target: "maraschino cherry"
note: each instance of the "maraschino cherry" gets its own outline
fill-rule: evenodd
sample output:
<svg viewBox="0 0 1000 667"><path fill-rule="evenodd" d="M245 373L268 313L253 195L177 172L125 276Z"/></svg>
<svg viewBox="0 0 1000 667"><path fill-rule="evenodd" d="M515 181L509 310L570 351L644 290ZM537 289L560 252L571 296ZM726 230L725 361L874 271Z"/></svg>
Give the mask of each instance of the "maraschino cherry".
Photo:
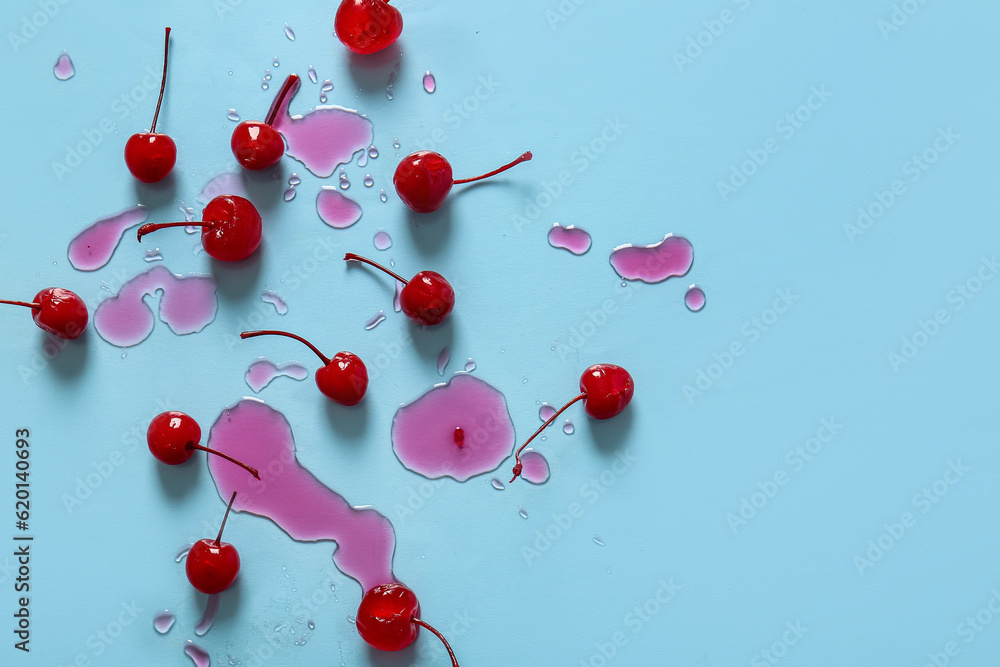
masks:
<svg viewBox="0 0 1000 667"><path fill-rule="evenodd" d="M401 583L396 582L374 587L365 594L360 604L356 618L356 624L360 635L370 646L385 651L396 651L404 649L415 641L419 634L419 627L426 628L441 640L447 650L452 662L453 667L459 667L456 657L450 645L441 633L419 618L420 610L419 603L413 591Z"/></svg>
<svg viewBox="0 0 1000 667"><path fill-rule="evenodd" d="M124 153L126 165L134 177L145 183L154 183L163 179L174 167L176 159L176 145L168 135L155 131L164 92L166 78L170 28L168 26L165 30L164 61L163 72L158 100L149 132L133 134L127 141Z"/></svg>
<svg viewBox="0 0 1000 667"><path fill-rule="evenodd" d="M254 205L247 199L234 195L219 195L211 200L205 208L202 215L204 220L200 222L147 223L138 228L137 237L140 242L145 235L163 228L183 226L202 226L202 241L205 251L213 258L223 261L240 261L252 255L260 245L262 233L262 220Z"/></svg>
<svg viewBox="0 0 1000 667"><path fill-rule="evenodd" d="M343 259L363 262L377 268L393 277L405 285L400 293L400 308L406 316L426 325L435 325L443 321L455 306L455 291L444 277L434 271L420 271L409 282L394 272L371 260L352 253L347 253Z"/></svg>
<svg viewBox="0 0 1000 667"><path fill-rule="evenodd" d="M199 591L209 595L219 593L230 587L238 575L240 567L240 559L237 549L231 544L221 542L222 534L237 493L233 491L217 537L213 540L206 538L195 543L187 554L186 571L189 582Z"/></svg>
<svg viewBox="0 0 1000 667"><path fill-rule="evenodd" d="M387 0L343 0L339 6L335 16L334 27L337 37L351 51L363 55L375 53L391 45L398 39L403 27L402 16L396 8L389 5Z"/></svg>
<svg viewBox="0 0 1000 667"><path fill-rule="evenodd" d="M150 451L159 461L171 465L179 465L190 459L195 450L201 450L221 457L245 469L256 479L260 478L257 470L227 455L200 445L201 430L196 420L183 412L175 411L166 411L153 418L147 430L147 443Z"/></svg>
<svg viewBox="0 0 1000 667"><path fill-rule="evenodd" d="M623 368L613 364L596 364L587 368L581 377L580 384L581 393L568 402L547 420L515 453L512 482L522 473L521 453L535 437L551 424L564 411L578 401L584 400L584 408L587 414L594 419L603 420L619 415L631 401L634 391L633 377Z"/></svg>
<svg viewBox="0 0 1000 667"><path fill-rule="evenodd" d="M283 138L272 125L284 100L291 91L299 85L300 77L293 73L288 76L270 108L264 122L256 121L243 121L236 126L231 137L231 149L238 162L245 168L251 170L265 169L278 163L285 152L285 143Z"/></svg>
<svg viewBox="0 0 1000 667"><path fill-rule="evenodd" d="M452 167L446 158L434 151L418 151L403 158L395 170L393 181L398 195L405 205L417 212L426 213L435 211L442 205L453 185L466 183L482 180L503 172L518 164L532 159L532 153L528 151L506 165L485 174L471 178L453 180Z"/></svg>
<svg viewBox="0 0 1000 667"><path fill-rule="evenodd" d="M342 351L330 358L321 353L313 344L298 335L283 331L271 330L241 332L242 339L266 335L285 336L301 342L311 349L324 363L324 367L315 372L315 382L322 393L335 402L347 406L357 405L364 398L368 385L368 375L366 366L358 356L350 352Z"/></svg>
<svg viewBox="0 0 1000 667"><path fill-rule="evenodd" d="M46 288L37 293L32 302L8 300L0 300L0 304L18 305L32 309L32 316L37 326L47 332L64 339L75 339L83 334L89 319L88 311L82 298L70 290L59 288Z"/></svg>

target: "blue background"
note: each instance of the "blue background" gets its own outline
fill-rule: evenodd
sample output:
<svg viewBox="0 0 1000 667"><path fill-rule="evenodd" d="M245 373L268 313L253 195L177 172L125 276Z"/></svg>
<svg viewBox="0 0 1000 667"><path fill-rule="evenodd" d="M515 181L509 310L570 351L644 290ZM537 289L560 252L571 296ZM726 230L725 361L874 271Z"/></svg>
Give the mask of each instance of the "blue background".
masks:
<svg viewBox="0 0 1000 667"><path fill-rule="evenodd" d="M32 653L0 647L8 664L187 664L182 642L195 638L219 664L274 652L270 664L446 664L433 636L396 656L368 650L350 623L361 588L332 566L330 543L296 544L268 520L237 514L225 532L242 554L243 569L207 636L192 633L204 604L173 557L180 545L214 534L224 508L202 461L168 470L147 454L142 436L150 418L167 407L191 413L206 431L223 408L250 393L242 374L257 356L316 364L306 350L278 340L232 344L247 325L294 329L329 352L350 348L369 361L388 355L361 410L343 410L322 399L312 383L279 379L260 396L290 418L301 462L352 503L374 505L395 523L395 572L419 594L425 618L447 634L464 665L788 665L987 665L1000 652L996 560L1000 539L994 520L1000 470L994 389L1000 284L989 267L1000 240L995 226L997 3L881 2L513 2L496 4L399 0L406 25L397 50L368 59L351 58L331 34L335 2L50 3L37 31L25 28L46 3L18 0L4 3L4 222L0 224L4 298L27 298L50 284L74 289L93 307L126 279L147 268L142 247L158 247L174 273L215 272L219 281L219 316L200 334L176 337L160 321L148 340L124 354L91 332L48 361L42 336L22 312L3 311L0 487L13 531L14 430L32 432ZM153 220L172 220L217 173L233 168L227 108L261 119L283 77L311 66L336 85L329 99L371 117L381 158L346 170L365 216L350 230L330 230L315 215L314 198L323 182L286 157L276 176L248 176L267 229L259 257L234 269L191 253L197 237L165 232L140 248L128 233L109 264L93 274L75 272L65 259L68 240L93 220L142 202ZM581 370L594 362L616 362L632 370L638 391L628 412L596 424L572 407L575 435L553 431L538 447L550 455L553 477L544 487L517 483L498 493L484 477L431 483L401 467L390 448L393 411L437 382L435 356L450 343L453 370L473 356L477 375L504 391L520 439L536 428L538 401L560 403L574 395ZM391 283L333 259L309 263L320 240L394 262L401 273L437 269L455 283L459 302L449 325L419 333L391 309ZM456 190L441 213L409 214L390 189L397 136L403 149L433 148L447 155L459 176L480 173L530 148L536 159L492 183ZM168 84L159 127L178 142L178 166L167 185L145 187L128 176L121 155L127 136L147 129L156 95L142 90L147 71L160 72L164 25L174 27ZM652 244L669 231L694 243L695 265L686 278L623 288L606 257L620 243ZM581 258L549 247L544 234L554 222L579 225L593 234L593 249ZM115 126L75 168L58 178L53 166L109 119ZM903 190L867 229L849 227L897 181ZM12 557L3 556L0 601L9 625L14 608ZM694 315L681 302L690 282L704 286L709 305ZM58 82L51 67L64 49L77 65L74 79ZM319 87L306 81L291 110L299 114L318 103ZM166 607L179 615L166 637L152 631L152 616ZM80 504L66 505L89 474L110 471ZM258 299L273 288L289 302L285 317ZM292 170L304 179L292 203L279 196ZM380 254L371 245L377 228L389 230L394 246ZM574 179L557 198L543 196L564 170ZM596 142L609 121L625 126L610 144ZM753 174L723 197L734 168ZM134 110L115 102L137 89L145 96ZM362 324L381 308L389 319L368 333ZM392 102L384 88L397 59L400 68ZM438 78L433 96L420 87L425 69ZM267 67L274 73L269 92L259 86ZM912 169L925 150L934 163ZM812 445L810 461L793 452Z"/></svg>

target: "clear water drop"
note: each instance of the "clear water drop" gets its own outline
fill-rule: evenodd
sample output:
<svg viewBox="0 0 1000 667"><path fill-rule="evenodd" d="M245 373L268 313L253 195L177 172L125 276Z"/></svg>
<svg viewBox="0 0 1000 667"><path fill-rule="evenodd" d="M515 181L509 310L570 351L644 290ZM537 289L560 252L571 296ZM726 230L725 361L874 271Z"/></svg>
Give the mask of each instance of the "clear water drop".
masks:
<svg viewBox="0 0 1000 667"><path fill-rule="evenodd" d="M319 100L321 104L326 104L328 100L327 96L325 93L321 93L319 97Z"/></svg>
<svg viewBox="0 0 1000 667"><path fill-rule="evenodd" d="M497 477L493 476L491 480L491 484L494 489L502 491L506 488L501 481Z"/></svg>
<svg viewBox="0 0 1000 667"><path fill-rule="evenodd" d="M373 186L374 185L374 181L371 175L370 174L366 174L363 181L364 185L364 186L369 188Z"/></svg>
<svg viewBox="0 0 1000 667"><path fill-rule="evenodd" d="M311 630L315 629L315 625L313 619L309 618L307 623L307 627Z"/></svg>
<svg viewBox="0 0 1000 667"><path fill-rule="evenodd" d="M434 76L430 71L426 71L423 77L422 81L424 90L429 94L433 94L436 89L436 80Z"/></svg>
<svg viewBox="0 0 1000 667"><path fill-rule="evenodd" d="M269 86L267 80L262 79L261 86L262 90L268 90Z"/></svg>
<svg viewBox="0 0 1000 667"><path fill-rule="evenodd" d="M178 551L175 556L175 562L179 563L186 557L190 550L194 545L193 543L189 543L182 546Z"/></svg>
<svg viewBox="0 0 1000 667"><path fill-rule="evenodd" d="M367 320L365 324L365 330L371 330L378 326L381 322L385 321L386 317L383 310L379 310L378 313Z"/></svg>
<svg viewBox="0 0 1000 667"><path fill-rule="evenodd" d="M288 184L293 187L299 185L301 182L301 180L296 173L293 172L290 176L288 180Z"/></svg>
<svg viewBox="0 0 1000 667"><path fill-rule="evenodd" d="M278 58L276 57L274 57L273 62L273 67L277 68L280 64Z"/></svg>
<svg viewBox="0 0 1000 667"><path fill-rule="evenodd" d="M339 179L339 185L341 190L347 190L350 186L350 182L343 167L341 169Z"/></svg>
<svg viewBox="0 0 1000 667"><path fill-rule="evenodd" d="M296 189L293 187L289 187L284 191L283 196L284 201L288 202L294 199L296 195Z"/></svg>
<svg viewBox="0 0 1000 667"><path fill-rule="evenodd" d="M284 26L284 33L290 41L295 41L295 35L293 29L286 23Z"/></svg>
<svg viewBox="0 0 1000 667"><path fill-rule="evenodd" d="M528 514L526 510L522 507L519 510L519 514L522 519L528 519Z"/></svg>
<svg viewBox="0 0 1000 667"><path fill-rule="evenodd" d="M598 545L599 546L605 546L606 544L600 537L595 534L592 539L594 543Z"/></svg>
<svg viewBox="0 0 1000 667"><path fill-rule="evenodd" d="M164 611L156 615L153 620L153 625L156 632L162 635L167 633L174 625L176 618L174 614L167 610Z"/></svg>
<svg viewBox="0 0 1000 667"><path fill-rule="evenodd" d="M539 409L539 417L542 422L546 422L553 417L556 413L556 408L555 408L547 403L542 403Z"/></svg>
<svg viewBox="0 0 1000 667"><path fill-rule="evenodd" d="M264 80L269 81L271 80L272 76L270 68L267 68L264 75Z"/></svg>
<svg viewBox="0 0 1000 667"><path fill-rule="evenodd" d="M379 152L377 148L373 145L371 145L368 150L368 154L370 158L375 159L379 157Z"/></svg>
<svg viewBox="0 0 1000 667"><path fill-rule="evenodd" d="M240 122L240 117L238 113L235 108L230 108L227 113L227 118L231 121L236 122Z"/></svg>
<svg viewBox="0 0 1000 667"><path fill-rule="evenodd" d="M159 247L155 249L148 249L145 251L144 260L147 262L162 261L163 257L161 253Z"/></svg>
<svg viewBox="0 0 1000 667"><path fill-rule="evenodd" d="M314 84L318 82L318 77L314 68L311 64L308 68L308 76L310 80Z"/></svg>
<svg viewBox="0 0 1000 667"><path fill-rule="evenodd" d="M393 146L394 148L397 152L401 149L401 145L398 138L394 138L393 142Z"/></svg>
<svg viewBox="0 0 1000 667"><path fill-rule="evenodd" d="M469 357L463 369L467 372L473 372L476 368L476 364L473 358Z"/></svg>
<svg viewBox="0 0 1000 667"><path fill-rule="evenodd" d="M575 431L575 427L571 421L567 419L563 427L563 432L567 435L572 435Z"/></svg>
<svg viewBox="0 0 1000 667"><path fill-rule="evenodd" d="M334 85L330 79L325 79L321 87L321 92L325 93L334 90Z"/></svg>
<svg viewBox="0 0 1000 667"><path fill-rule="evenodd" d="M381 188L379 197L382 202L387 202L387 196L383 188L382 190Z"/></svg>
<svg viewBox="0 0 1000 667"><path fill-rule="evenodd" d="M389 249L392 245L392 240L389 234L382 229L379 229L374 236L373 242L376 249L382 251Z"/></svg>
<svg viewBox="0 0 1000 667"><path fill-rule="evenodd" d="M443 376L448 363L450 359L450 346L445 346L440 352L437 359L437 371L439 375Z"/></svg>

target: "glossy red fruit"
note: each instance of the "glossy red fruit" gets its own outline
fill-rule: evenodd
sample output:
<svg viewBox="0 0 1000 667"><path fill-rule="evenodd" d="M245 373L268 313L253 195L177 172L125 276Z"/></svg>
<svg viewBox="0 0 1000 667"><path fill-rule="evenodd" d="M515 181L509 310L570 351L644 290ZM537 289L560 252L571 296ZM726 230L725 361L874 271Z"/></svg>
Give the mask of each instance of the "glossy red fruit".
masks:
<svg viewBox="0 0 1000 667"><path fill-rule="evenodd" d="M188 553L185 568L188 580L194 588L205 594L217 594L230 587L237 577L240 567L240 558L237 550L233 545L221 542L221 536L237 493L233 492L216 540L202 539L195 543Z"/></svg>
<svg viewBox="0 0 1000 667"><path fill-rule="evenodd" d="M147 430L147 445L154 457L167 465L179 465L189 460L196 450L202 450L221 457L245 469L257 479L261 479L257 470L227 455L200 445L201 430L196 420L183 412L175 411L168 411L160 414L152 419Z"/></svg>
<svg viewBox="0 0 1000 667"><path fill-rule="evenodd" d="M377 586L366 592L361 601L356 618L356 626L361 637L372 647L385 651L396 651L404 649L418 639L420 626L426 628L441 640L449 653L453 667L458 667L458 662L452 649L444 637L435 629L419 618L420 608L417 598L413 591L401 583L396 582Z"/></svg>
<svg viewBox="0 0 1000 667"><path fill-rule="evenodd" d="M17 305L30 308L34 322L41 329L60 338L72 340L81 336L85 330L89 319L89 314L85 303L81 297L69 290L61 288L46 288L37 293L32 302L0 300L0 304Z"/></svg>
<svg viewBox="0 0 1000 667"><path fill-rule="evenodd" d="M495 170L473 178L454 180L451 164L442 155L433 151L418 151L403 158L395 170L393 182L399 197L408 207L417 212L426 213L436 211L444 202L453 185L482 180L503 172L518 164L532 159L532 152L525 152L513 161Z"/></svg>
<svg viewBox="0 0 1000 667"><path fill-rule="evenodd" d="M283 331L272 330L241 332L241 338L245 339L265 335L275 335L289 337L306 345L323 361L324 366L315 372L315 381L320 391L333 401L346 406L355 406L364 398L368 385L368 373L365 365L358 355L344 351L338 352L332 359L325 356L311 343L298 335Z"/></svg>
<svg viewBox="0 0 1000 667"><path fill-rule="evenodd" d="M523 468L520 455L530 442L559 417L565 410L578 401L583 400L585 412L592 418L600 420L609 419L621 413L628 405L634 395L634 383L631 375L622 367L612 364L595 364L587 368L581 376L580 385L581 393L568 402L540 426L515 453L512 482L522 473Z"/></svg>
<svg viewBox="0 0 1000 667"><path fill-rule="evenodd" d="M347 253L344 259L350 261L359 261L377 268L393 277L405 285L400 293L400 308L407 317L429 326L441 323L453 309L455 304L455 291L444 277L434 271L420 271L409 282L394 272L371 260L352 253Z"/></svg>
<svg viewBox="0 0 1000 667"><path fill-rule="evenodd" d="M278 163L285 152L285 143L283 138L273 126L274 121L286 97L301 85L299 75L293 73L289 75L272 103L265 121L243 121L236 126L231 137L231 149L236 160L245 168L251 170L265 169Z"/></svg>
<svg viewBox="0 0 1000 667"><path fill-rule="evenodd" d="M124 154L126 165L134 177L145 183L153 183L162 180L174 167L176 160L176 145L168 135L154 132L163 98L166 78L170 30L168 26L165 30L164 63L159 96L150 130L146 133L138 133L131 136L126 143Z"/></svg>
<svg viewBox="0 0 1000 667"><path fill-rule="evenodd" d="M335 34L346 47L356 53L364 55L377 52L395 43L401 33L403 25L402 17L399 11L384 0L343 0L339 6L335 16L334 25Z"/></svg>
<svg viewBox="0 0 1000 667"><path fill-rule="evenodd" d="M219 195L211 200L203 211L203 221L195 222L147 223L138 228L137 237L140 242L145 235L164 228L183 226L202 226L202 241L205 251L213 258L223 261L240 261L247 258L255 252L260 244L262 236L262 220L257 210L249 200L235 195Z"/></svg>

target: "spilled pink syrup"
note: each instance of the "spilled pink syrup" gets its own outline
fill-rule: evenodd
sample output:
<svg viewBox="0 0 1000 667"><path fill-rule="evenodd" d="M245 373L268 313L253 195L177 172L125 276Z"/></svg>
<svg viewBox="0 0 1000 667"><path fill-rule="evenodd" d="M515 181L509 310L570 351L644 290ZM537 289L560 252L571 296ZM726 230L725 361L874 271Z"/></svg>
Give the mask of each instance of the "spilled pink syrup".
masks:
<svg viewBox="0 0 1000 667"><path fill-rule="evenodd" d="M149 305L144 301L144 297L160 291L159 317L175 334L184 335L199 332L214 320L217 309L216 286L212 277L196 274L185 276L176 275L164 266L158 265L126 282L115 296L106 299L98 305L94 317L95 328L100 336L113 345L120 347L134 346L147 338L154 328L154 315Z"/></svg>
<svg viewBox="0 0 1000 667"><path fill-rule="evenodd" d="M199 201L206 204L217 196L227 194L240 196L246 198L249 196L243 178L239 172L223 172L210 180L203 188L197 197Z"/></svg>
<svg viewBox="0 0 1000 667"><path fill-rule="evenodd" d="M75 67L69 55L64 51L57 59L53 69L54 76L60 81L64 81L72 78L75 74Z"/></svg>
<svg viewBox="0 0 1000 667"><path fill-rule="evenodd" d="M547 239L552 247L559 249L564 249L576 255L583 255L590 249L592 242L590 234L584 230L571 225L565 227L556 222L548 232Z"/></svg>
<svg viewBox="0 0 1000 667"><path fill-rule="evenodd" d="M686 238L667 234L661 242L647 246L623 245L614 249L610 257L610 262L617 273L626 280L637 280L648 283L659 283L671 277L685 275L690 269L693 262L693 246Z"/></svg>
<svg viewBox="0 0 1000 667"><path fill-rule="evenodd" d="M99 219L79 233L70 243L68 249L68 259L74 268L81 271L94 271L106 265L112 256L126 230L145 221L148 215L144 207L136 206L107 217Z"/></svg>
<svg viewBox="0 0 1000 667"><path fill-rule="evenodd" d="M336 188L328 186L322 188L317 196L316 207L318 215L327 225L339 229L343 229L353 225L362 217L362 209L355 201L340 193Z"/></svg>
<svg viewBox="0 0 1000 667"><path fill-rule="evenodd" d="M209 667L211 663L210 655L206 650L189 640L185 643L184 650L185 654L190 658L196 667Z"/></svg>
<svg viewBox="0 0 1000 667"><path fill-rule="evenodd" d="M540 452L530 449L526 449L521 455L521 462L523 467L521 476L527 481L536 485L545 483L549 479L550 473L548 461Z"/></svg>
<svg viewBox="0 0 1000 667"><path fill-rule="evenodd" d="M687 308L693 312L697 312L704 308L706 301L706 295L702 288L693 284L688 289L684 297L684 301Z"/></svg>
<svg viewBox="0 0 1000 667"><path fill-rule="evenodd" d="M228 500L234 491L239 492L232 508L236 512L247 512L270 519L293 539L306 542L331 540L338 544L333 559L339 569L359 582L365 592L377 585L395 582L392 567L395 538L392 526L387 518L370 507L352 507L343 497L320 481L297 462L291 427L282 413L255 399L245 399L223 410L211 429L207 446L234 457L257 469L262 480L256 480L243 469L217 456L207 462L221 498Z"/></svg>
<svg viewBox="0 0 1000 667"><path fill-rule="evenodd" d="M302 365L295 362L290 362L282 364L277 364L267 359L262 358L251 364L245 374L245 381L254 393L258 393L276 379L280 377L288 377L298 381L306 379L309 374L308 369Z"/></svg>
<svg viewBox="0 0 1000 667"><path fill-rule="evenodd" d="M333 105L317 107L303 115L293 116L289 115L288 106L302 84L299 79L278 108L273 125L285 138L287 146L286 154L300 162L315 175L324 178L331 176L339 165L351 162L355 153L365 150L373 143L373 127L371 122L353 110Z"/></svg>
<svg viewBox="0 0 1000 667"><path fill-rule="evenodd" d="M214 623L215 617L219 609L221 593L207 595L206 607L202 616L195 626L195 635L200 636L205 635Z"/></svg>
<svg viewBox="0 0 1000 667"><path fill-rule="evenodd" d="M460 481L494 470L510 455L514 444L514 429L503 394L491 385L471 375L454 375L448 383L437 385L416 400L398 409L393 420L391 435L394 452L405 467L429 478L448 476ZM457 437L460 428L462 435Z"/></svg>

